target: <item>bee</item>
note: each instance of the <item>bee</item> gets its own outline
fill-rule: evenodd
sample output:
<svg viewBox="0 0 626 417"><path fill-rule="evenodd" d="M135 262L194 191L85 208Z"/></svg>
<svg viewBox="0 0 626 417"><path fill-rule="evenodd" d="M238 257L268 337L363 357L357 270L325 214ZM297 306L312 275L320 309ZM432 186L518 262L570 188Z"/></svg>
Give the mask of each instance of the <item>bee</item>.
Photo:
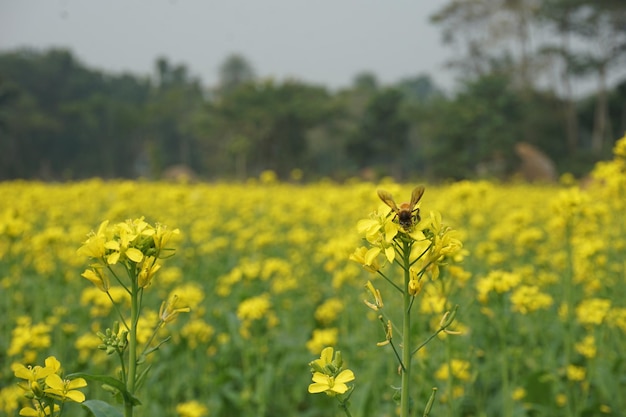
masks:
<svg viewBox="0 0 626 417"><path fill-rule="evenodd" d="M411 196L411 199L409 203L401 203L399 207L396 204L391 194L384 190L378 190L377 192L380 199L391 208L398 220L398 222L405 230L409 230L414 224L420 222L419 207L415 207L423 196L425 189L423 186L418 186L413 189Z"/></svg>

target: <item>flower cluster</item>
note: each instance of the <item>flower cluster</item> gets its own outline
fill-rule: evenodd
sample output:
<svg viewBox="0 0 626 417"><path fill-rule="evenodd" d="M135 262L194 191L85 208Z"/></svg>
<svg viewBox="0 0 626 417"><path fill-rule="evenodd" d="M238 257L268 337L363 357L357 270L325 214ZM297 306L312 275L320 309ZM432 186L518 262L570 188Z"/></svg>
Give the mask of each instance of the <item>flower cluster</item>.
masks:
<svg viewBox="0 0 626 417"><path fill-rule="evenodd" d="M352 370L347 369L343 369L343 361L340 350L335 353L333 347L327 347L322 350L320 358L309 363L311 370L313 383L309 385L308 389L309 393L325 393L330 396L335 396L338 394L345 394L354 387L346 384L356 379Z"/></svg>
<svg viewBox="0 0 626 417"><path fill-rule="evenodd" d="M140 289L149 286L156 273L161 267L157 260L171 255L174 250L166 247L173 236L179 234L179 229L169 230L164 226L159 224L152 226L142 218L130 220L109 226L108 220L101 223L97 231L90 234L88 238L78 250L78 254L86 256L97 261L81 274L103 292L108 292L110 285L109 273L112 265L121 264L137 278L137 284Z"/></svg>
<svg viewBox="0 0 626 417"><path fill-rule="evenodd" d="M371 272L380 272L382 266L381 261L391 263L398 260L402 253L404 244L409 245L411 268L414 272L410 290L413 295L417 294L421 277L427 271L433 280L438 278L441 265L445 265L452 261L461 261L463 256L462 244L456 232L443 224L441 214L431 210L427 216L421 217L414 215L413 222L407 227L401 224L396 213L389 207L381 206L378 210L372 213L369 218L360 220L357 224L358 233L368 242L369 247L363 246L358 248L350 255L350 259L360 264L367 270Z"/></svg>
<svg viewBox="0 0 626 417"><path fill-rule="evenodd" d="M17 385L25 391L25 397L32 401L32 406L22 408L19 413L20 416L31 416L35 417L52 416L60 412L62 404L67 401L71 401L81 403L85 401L85 395L77 389L88 386L84 378L64 379L60 376L61 368L61 364L54 356L50 356L45 361L45 366L41 366L27 367L22 364L14 364L12 367L15 377L25 380Z"/></svg>

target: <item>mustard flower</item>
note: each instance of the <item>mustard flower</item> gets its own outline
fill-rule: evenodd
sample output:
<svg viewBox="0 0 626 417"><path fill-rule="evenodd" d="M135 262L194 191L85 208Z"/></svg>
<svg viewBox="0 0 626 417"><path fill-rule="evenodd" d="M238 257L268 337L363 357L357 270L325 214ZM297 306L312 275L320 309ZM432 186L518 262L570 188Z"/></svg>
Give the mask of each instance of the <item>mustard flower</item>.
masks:
<svg viewBox="0 0 626 417"><path fill-rule="evenodd" d="M350 370L342 370L336 377L334 376L323 374L319 372L315 372L312 377L313 383L309 385L308 389L309 393L318 393L325 392L328 396L333 396L337 394L344 394L349 389L346 383L353 381L355 378L354 373Z"/></svg>
<svg viewBox="0 0 626 417"><path fill-rule="evenodd" d="M526 390L522 387L518 387L514 389L511 395L512 399L516 401L520 401L524 399L527 395L527 394Z"/></svg>
<svg viewBox="0 0 626 417"><path fill-rule="evenodd" d="M449 363L445 363L441 365L435 374L435 378L442 380L447 380L451 373L453 377L454 377L462 381L467 381L472 377L469 371L470 367L470 363L468 361L457 359L452 359Z"/></svg>
<svg viewBox="0 0 626 417"><path fill-rule="evenodd" d="M27 417L44 417L51 416L52 414L60 411L59 405L55 404L51 412L50 406L46 406L43 408L37 404L35 404L35 408L29 407L25 407L20 410L19 415Z"/></svg>
<svg viewBox="0 0 626 417"><path fill-rule="evenodd" d="M597 349L594 336L592 335L586 335L582 341L575 344L575 348L578 353L585 357L590 359L596 357Z"/></svg>
<svg viewBox="0 0 626 417"><path fill-rule="evenodd" d="M180 332L180 336L185 339L190 348L194 349L201 345L205 346L208 344L215 333L215 329L210 325L201 319L196 319L190 321L184 325Z"/></svg>
<svg viewBox="0 0 626 417"><path fill-rule="evenodd" d="M176 407L176 412L179 417L205 417L208 413L208 408L203 404L197 401L190 401L178 404Z"/></svg>
<svg viewBox="0 0 626 417"><path fill-rule="evenodd" d="M327 325L331 323L336 320L339 314L343 311L344 307L343 301L338 298L330 298L323 303L319 306L317 308L314 314L315 319L322 324Z"/></svg>
<svg viewBox="0 0 626 417"><path fill-rule="evenodd" d="M521 276L516 273L499 270L493 270L486 276L478 280L476 286L478 294L478 300L483 303L487 303L489 294L493 292L500 294L510 291L521 282Z"/></svg>
<svg viewBox="0 0 626 417"><path fill-rule="evenodd" d="M152 279L156 273L162 266L156 263L156 258L152 256L147 257L143 258L143 262L141 262L140 270L138 276L138 283L139 287L144 288L150 285Z"/></svg>
<svg viewBox="0 0 626 417"><path fill-rule="evenodd" d="M320 358L308 363L312 370L324 373L328 371L329 366L341 367L342 363L340 352L337 352L337 355L334 354L334 349L331 347L326 347L320 351Z"/></svg>
<svg viewBox="0 0 626 417"><path fill-rule="evenodd" d="M616 141L614 146L613 149L613 153L616 158L619 158L626 159L626 133L624 136Z"/></svg>
<svg viewBox="0 0 626 417"><path fill-rule="evenodd" d="M590 298L582 301L576 308L575 312L578 322L583 325L590 326L596 326L602 324L610 311L611 305L611 301L607 299L595 298Z"/></svg>
<svg viewBox="0 0 626 417"><path fill-rule="evenodd" d="M60 362L53 355L45 359L45 366L43 367L39 366L27 367L21 364L15 364L11 367L14 373L17 378L28 380L28 386L19 385L26 390L30 390L32 384L40 380L43 380L50 375L56 373L60 370L61 366Z"/></svg>
<svg viewBox="0 0 626 417"><path fill-rule="evenodd" d="M77 253L80 255L90 257L88 258L100 259L104 257L106 252L105 244L107 240L106 232L109 222L108 220L104 220L100 225L97 232L90 234L88 238L78 250Z"/></svg>
<svg viewBox="0 0 626 417"><path fill-rule="evenodd" d="M392 221L387 215L390 211L385 209L374 212L369 218L358 221L357 226L358 233L364 236L367 241L375 248L378 248L377 255L383 251L389 263L395 259L395 251L393 245L394 239L400 230L400 226ZM371 263L366 264L371 266Z"/></svg>
<svg viewBox="0 0 626 417"><path fill-rule="evenodd" d="M82 378L78 378L71 380L63 379L56 373L48 376L45 380L46 384L49 387L43 391L64 401L68 399L80 403L85 401L85 394L75 389L78 388L87 387L87 382Z"/></svg>
<svg viewBox="0 0 626 417"><path fill-rule="evenodd" d="M338 333L338 328L328 328L326 329L314 329L312 334L312 338L306 342L306 346L309 351L314 354L321 352L324 346L333 345L337 343Z"/></svg>
<svg viewBox="0 0 626 417"><path fill-rule="evenodd" d="M188 307L179 307L179 298L176 294L168 300L163 302L160 308L159 315L161 321L161 325L164 325L175 320L179 313L185 312L189 312L191 309Z"/></svg>
<svg viewBox="0 0 626 417"><path fill-rule="evenodd" d="M538 286L530 285L522 285L514 290L510 298L513 311L516 311L525 314L536 311L540 309L545 309L551 306L553 302L552 296L541 292Z"/></svg>
<svg viewBox="0 0 626 417"><path fill-rule="evenodd" d="M370 308L375 311L382 309L384 305L380 291L374 287L370 280L366 285L367 289L374 298L374 304L364 299L364 303Z"/></svg>
<svg viewBox="0 0 626 417"><path fill-rule="evenodd" d="M378 261L378 256L382 250L378 247L374 247L369 249L365 247L360 247L348 257L349 259L358 263L362 265L367 271L374 273L380 269L380 264Z"/></svg>
<svg viewBox="0 0 626 417"><path fill-rule="evenodd" d="M180 234L180 230L178 229L169 230L166 225L156 224L155 232L152 237L153 237L154 243L156 248L159 253L166 248L166 246L174 236Z"/></svg>
<svg viewBox="0 0 626 417"><path fill-rule="evenodd" d="M20 316L17 320L17 326L12 330L11 335L10 345L7 351L8 356L14 356L20 354L24 354L26 349L35 349L33 350L48 348L51 343L51 339L50 334L51 330L51 326L45 323L32 324L32 318L27 316Z"/></svg>
<svg viewBox="0 0 626 417"><path fill-rule="evenodd" d="M345 394L350 388L345 384L355 379L354 373L348 369L343 369L343 361L340 350L335 353L333 347L325 347L321 352L320 358L308 363L313 373L312 377L313 383L309 385L308 389L309 393L319 393L324 392L331 397L337 394Z"/></svg>
<svg viewBox="0 0 626 417"><path fill-rule="evenodd" d="M80 275L85 278L91 282L99 289L103 292L108 292L110 287L110 281L107 275L104 270L104 266L100 264L90 264L91 269L87 269Z"/></svg>
<svg viewBox="0 0 626 417"><path fill-rule="evenodd" d="M240 303L237 309L237 317L241 320L257 320L263 318L268 312L273 307L268 294L266 293L259 296L248 298Z"/></svg>
<svg viewBox="0 0 626 417"><path fill-rule="evenodd" d="M410 279L408 283L408 291L410 295L414 296L418 295L421 291L423 287L423 282L418 274L418 270L412 266L409 270L410 274Z"/></svg>
<svg viewBox="0 0 626 417"><path fill-rule="evenodd" d="M581 381L585 380L586 376L586 369L583 367L572 365L568 365L566 370L567 378L571 381Z"/></svg>

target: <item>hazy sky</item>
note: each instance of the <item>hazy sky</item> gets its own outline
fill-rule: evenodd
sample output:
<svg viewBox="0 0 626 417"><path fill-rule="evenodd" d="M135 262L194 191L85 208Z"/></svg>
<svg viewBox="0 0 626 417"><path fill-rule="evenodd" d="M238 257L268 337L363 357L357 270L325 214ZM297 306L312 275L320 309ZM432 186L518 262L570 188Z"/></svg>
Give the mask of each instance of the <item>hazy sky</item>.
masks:
<svg viewBox="0 0 626 417"><path fill-rule="evenodd" d="M155 58L163 55L175 64L184 64L208 86L217 82L217 69L229 53L240 53L250 61L258 76L289 77L334 88L349 86L357 73L364 71L372 71L382 83L393 83L403 78L429 73L440 87L452 88L453 75L442 67L453 51L440 43L440 29L429 23L429 16L445 4L445 0L146 0L0 0L0 51L26 46L38 48L67 47L87 66L114 72L129 71L138 74L153 74Z"/></svg>

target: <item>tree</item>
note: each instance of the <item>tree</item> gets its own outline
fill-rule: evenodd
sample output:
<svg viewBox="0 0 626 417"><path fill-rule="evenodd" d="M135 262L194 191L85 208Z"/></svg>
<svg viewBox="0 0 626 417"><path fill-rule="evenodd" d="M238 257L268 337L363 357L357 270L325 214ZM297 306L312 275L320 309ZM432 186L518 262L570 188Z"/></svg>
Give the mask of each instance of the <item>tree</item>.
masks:
<svg viewBox="0 0 626 417"><path fill-rule="evenodd" d="M308 132L328 116L329 97L325 89L291 81L279 83L269 80L241 84L217 101L214 108L215 128L213 140L204 144L211 147L214 151L211 159L216 166L221 166L225 172L233 172L235 165L238 172L257 173L266 169L275 170L281 178L286 178L292 169L305 167L308 162ZM224 165L226 161L231 161L228 165Z"/></svg>
<svg viewBox="0 0 626 417"><path fill-rule="evenodd" d="M409 123L402 117L401 108L403 101L403 95L397 88L385 88L372 96L365 109L361 121L348 144L348 152L359 167L386 166L390 174L400 178L404 175L406 166L405 162L406 150L408 142Z"/></svg>
<svg viewBox="0 0 626 417"><path fill-rule="evenodd" d="M219 90L223 95L228 94L235 90L239 86L243 84L255 80L255 74L252 66L246 58L239 54L230 54L219 67Z"/></svg>
<svg viewBox="0 0 626 417"><path fill-rule="evenodd" d="M510 79L504 74L498 75L494 74L466 82L462 91L452 100L442 99L434 101L432 106L423 113L424 123L420 126L424 136L430 138L426 150L426 160L429 161L428 172L438 178L446 178L459 179L476 176L479 165L491 176L501 177L511 171L514 164L514 144L522 140L521 119L522 101L516 92L510 85Z"/></svg>

